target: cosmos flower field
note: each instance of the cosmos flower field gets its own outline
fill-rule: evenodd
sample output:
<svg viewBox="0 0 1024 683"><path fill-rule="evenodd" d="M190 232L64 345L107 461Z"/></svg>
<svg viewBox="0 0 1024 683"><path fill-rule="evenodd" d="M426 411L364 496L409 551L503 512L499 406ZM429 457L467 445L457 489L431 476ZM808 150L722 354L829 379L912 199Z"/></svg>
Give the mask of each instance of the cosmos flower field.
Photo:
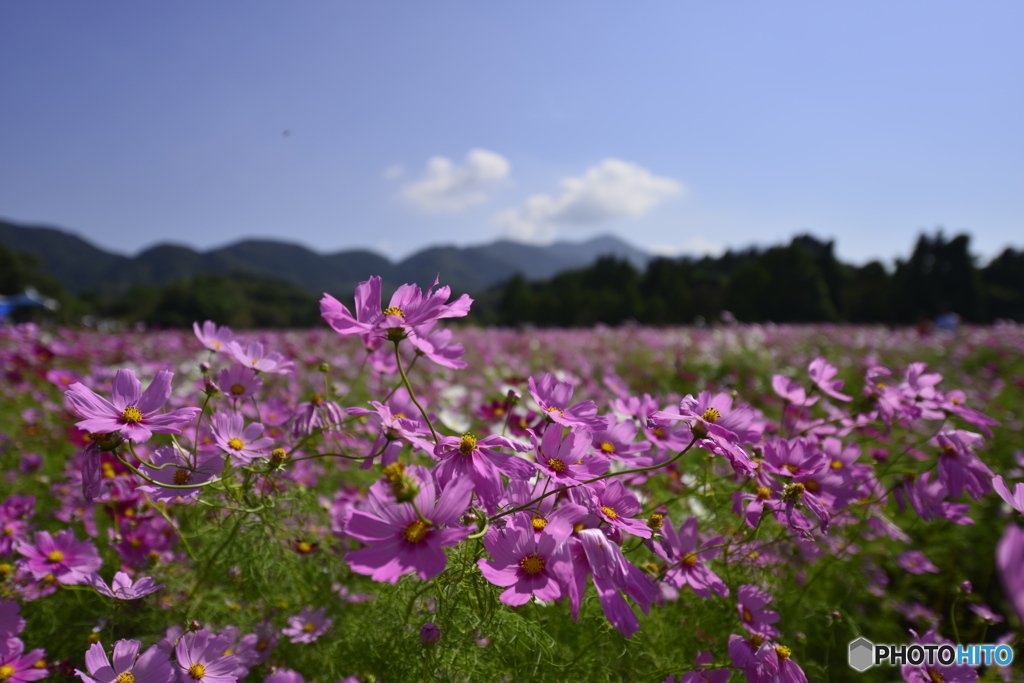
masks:
<svg viewBox="0 0 1024 683"><path fill-rule="evenodd" d="M703 328L612 328L522 331L473 327L472 300L439 287L402 286L387 303L375 277L351 293L324 296L322 328L287 332L234 331L198 320L193 330L106 333L25 325L0 328L0 465L0 681L69 680L127 683L454 681L906 681L924 683L1024 679L1024 658L1010 666L910 665L852 670L847 645L860 636L877 643L1007 643L1019 653L1024 606L1024 326L1005 324L937 336L884 327L737 325Z"/></svg>

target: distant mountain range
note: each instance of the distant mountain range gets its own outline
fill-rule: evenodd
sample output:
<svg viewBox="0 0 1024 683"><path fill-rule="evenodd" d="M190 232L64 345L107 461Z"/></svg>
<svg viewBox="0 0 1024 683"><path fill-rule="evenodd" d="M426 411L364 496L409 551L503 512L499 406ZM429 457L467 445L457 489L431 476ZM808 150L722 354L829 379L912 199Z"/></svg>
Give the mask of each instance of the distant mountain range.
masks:
<svg viewBox="0 0 1024 683"><path fill-rule="evenodd" d="M565 270L586 267L602 256L610 255L627 260L642 270L652 256L608 234L579 243L557 242L548 246L529 245L506 240L475 247L440 246L427 248L395 263L374 252L359 249L322 254L289 242L269 240L243 240L215 250L201 252L174 244L159 244L131 257L106 252L73 233L49 227L20 225L0 220L0 243L13 250L31 253L40 259L44 269L74 293L92 292L104 295L120 295L137 285L155 286L200 274L237 272L276 277L295 283L315 295L327 292L346 299L356 284L375 274L383 277L386 289L408 282L428 286L439 273L443 284L451 286L454 293L477 292L501 283L519 272L529 279L545 279Z"/></svg>

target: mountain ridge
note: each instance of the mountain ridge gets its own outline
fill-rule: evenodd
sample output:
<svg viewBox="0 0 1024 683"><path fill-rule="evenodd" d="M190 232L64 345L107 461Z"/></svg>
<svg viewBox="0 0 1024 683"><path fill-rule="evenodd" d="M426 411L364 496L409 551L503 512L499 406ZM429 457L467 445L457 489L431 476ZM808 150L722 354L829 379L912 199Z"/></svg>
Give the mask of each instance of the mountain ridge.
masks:
<svg viewBox="0 0 1024 683"><path fill-rule="evenodd" d="M365 248L320 253L293 242L267 237L247 238L205 251L169 242L152 245L131 256L106 251L71 231L51 226L19 224L0 219L0 243L11 249L33 254L63 286L74 293L91 292L105 296L121 295L136 286L158 286L204 273L241 273L275 277L294 283L316 296L324 292L341 293L351 291L355 285L373 275L381 275L387 289L408 282L428 285L438 273L454 291L475 293L493 287L519 273L530 279L546 279L566 270L589 266L601 256L617 256L642 269L653 256L612 235L599 235L579 243L560 241L543 247L503 239L475 246L435 245L420 250L396 262Z"/></svg>

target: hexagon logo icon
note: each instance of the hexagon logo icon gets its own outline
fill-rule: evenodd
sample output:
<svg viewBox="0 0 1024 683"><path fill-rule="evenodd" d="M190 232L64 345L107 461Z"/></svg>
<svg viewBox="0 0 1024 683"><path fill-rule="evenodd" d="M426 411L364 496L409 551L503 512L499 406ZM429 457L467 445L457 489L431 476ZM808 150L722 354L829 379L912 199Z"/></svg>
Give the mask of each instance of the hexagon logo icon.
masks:
<svg viewBox="0 0 1024 683"><path fill-rule="evenodd" d="M849 645L849 665L858 672L862 672L873 666L873 653L874 647L873 643L862 637L852 641Z"/></svg>

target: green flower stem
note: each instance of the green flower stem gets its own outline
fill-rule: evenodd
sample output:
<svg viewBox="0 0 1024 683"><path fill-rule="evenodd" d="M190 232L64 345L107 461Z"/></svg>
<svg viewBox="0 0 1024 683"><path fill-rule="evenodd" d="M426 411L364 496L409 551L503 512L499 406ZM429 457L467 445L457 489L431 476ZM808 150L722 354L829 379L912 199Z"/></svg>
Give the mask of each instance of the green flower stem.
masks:
<svg viewBox="0 0 1024 683"><path fill-rule="evenodd" d="M421 413L430 429L434 442L437 443L439 439L435 430L425 410L419 402L415 395L413 388L402 365L402 360L399 351L400 340L394 341L395 355L397 366L401 376L402 381L409 393L411 399Z"/></svg>

